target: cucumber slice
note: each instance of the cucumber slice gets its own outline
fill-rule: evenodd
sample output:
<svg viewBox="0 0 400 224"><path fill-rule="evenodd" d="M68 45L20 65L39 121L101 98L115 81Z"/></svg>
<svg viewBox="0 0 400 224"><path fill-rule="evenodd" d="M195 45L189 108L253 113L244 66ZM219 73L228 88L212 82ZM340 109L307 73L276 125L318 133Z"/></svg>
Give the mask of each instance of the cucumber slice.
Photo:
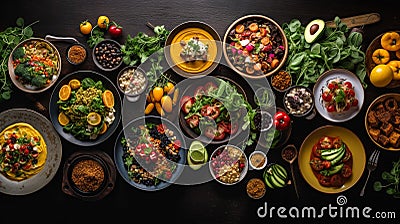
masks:
<svg viewBox="0 0 400 224"><path fill-rule="evenodd" d="M342 150L338 156L336 158L331 161L331 166L334 165L335 165L339 162L341 161L344 156L346 152L345 148L344 150Z"/></svg>
<svg viewBox="0 0 400 224"><path fill-rule="evenodd" d="M285 184L281 179L276 177L276 175L271 175L270 178L272 184L276 187L280 188L284 186Z"/></svg>
<svg viewBox="0 0 400 224"><path fill-rule="evenodd" d="M344 150L345 152L345 147L340 147L339 150L332 154L326 156L322 156L322 153L321 155L322 159L326 160L331 161L338 157ZM343 143L342 146L344 145Z"/></svg>
<svg viewBox="0 0 400 224"><path fill-rule="evenodd" d="M342 143L341 147L333 149L325 149L321 151L321 155L322 157L331 155L336 153L342 149L343 144Z"/></svg>
<svg viewBox="0 0 400 224"><path fill-rule="evenodd" d="M272 189L276 188L274 186L269 179L270 179L270 176L268 175L267 174L264 178L266 185Z"/></svg>
<svg viewBox="0 0 400 224"><path fill-rule="evenodd" d="M279 173L283 178L287 178L287 172L285 168L278 164L274 164L273 167L274 169L275 167L275 172Z"/></svg>

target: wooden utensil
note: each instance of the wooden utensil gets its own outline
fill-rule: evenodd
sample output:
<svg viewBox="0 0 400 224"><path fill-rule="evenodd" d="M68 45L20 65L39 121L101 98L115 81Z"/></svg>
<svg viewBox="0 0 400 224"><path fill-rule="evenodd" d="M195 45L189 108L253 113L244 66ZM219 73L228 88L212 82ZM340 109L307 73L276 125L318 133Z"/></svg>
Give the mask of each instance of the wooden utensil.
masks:
<svg viewBox="0 0 400 224"><path fill-rule="evenodd" d="M350 28L357 27L370 24L375 23L380 21L380 14L378 13L370 13L366 14L360 15L344 18L341 18L341 22L345 23L349 29ZM327 21L325 22L326 26L334 28L336 25L334 21L334 20L330 21Z"/></svg>
<svg viewBox="0 0 400 224"><path fill-rule="evenodd" d="M282 149L282 158L286 161L290 163L291 173L294 186L297 198L299 199L299 195L296 184L295 177L293 170L293 163L297 157L298 153L297 149L293 144L289 144L291 145L288 145Z"/></svg>

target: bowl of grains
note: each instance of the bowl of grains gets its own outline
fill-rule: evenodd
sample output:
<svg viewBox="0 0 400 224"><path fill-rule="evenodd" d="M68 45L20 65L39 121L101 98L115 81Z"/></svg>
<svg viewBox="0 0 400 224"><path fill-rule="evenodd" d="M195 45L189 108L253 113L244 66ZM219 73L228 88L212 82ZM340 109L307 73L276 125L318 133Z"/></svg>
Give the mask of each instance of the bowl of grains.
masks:
<svg viewBox="0 0 400 224"><path fill-rule="evenodd" d="M89 154L82 151L78 151L72 154L64 164L64 171L62 189L66 194L86 200L97 200L102 198L108 194L113 189L116 176L115 168L112 160L105 152L96 150Z"/></svg>
<svg viewBox="0 0 400 224"><path fill-rule="evenodd" d="M264 182L264 181L259 178L251 178L247 183L246 187L246 191L249 197L254 199L258 199L262 198L265 194L266 190L266 186Z"/></svg>
<svg viewBox="0 0 400 224"><path fill-rule="evenodd" d="M292 87L292 78L290 74L286 71L284 70L280 70L279 72L272 75L271 80L271 84L274 89L279 92L285 92L291 85Z"/></svg>
<svg viewBox="0 0 400 224"><path fill-rule="evenodd" d="M222 145L215 149L215 151L211 155L211 159L209 163L209 168L213 178L218 182L225 185L233 185L238 183L246 176L248 169L248 160L246 154L238 147L234 145Z"/></svg>
<svg viewBox="0 0 400 224"><path fill-rule="evenodd" d="M110 39L105 39L94 46L92 55L94 63L97 67L104 71L113 71L120 67L122 64L123 55L121 51L121 46L117 41Z"/></svg>
<svg viewBox="0 0 400 224"><path fill-rule="evenodd" d="M79 65L83 63L86 60L87 56L87 51L85 47L81 44L79 43L75 43L73 44L67 48L67 56L66 58L69 63L73 65Z"/></svg>
<svg viewBox="0 0 400 224"><path fill-rule="evenodd" d="M148 83L148 79L144 71L139 68L135 66L127 66L120 71L117 77L118 88L127 98L130 102L134 102L138 100L141 94L146 90Z"/></svg>

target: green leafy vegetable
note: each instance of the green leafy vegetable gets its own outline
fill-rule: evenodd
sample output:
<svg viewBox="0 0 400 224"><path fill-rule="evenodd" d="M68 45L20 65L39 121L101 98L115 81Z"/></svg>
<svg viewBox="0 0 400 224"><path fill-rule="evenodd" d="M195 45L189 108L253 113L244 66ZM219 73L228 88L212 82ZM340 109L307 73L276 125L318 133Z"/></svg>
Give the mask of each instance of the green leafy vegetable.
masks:
<svg viewBox="0 0 400 224"><path fill-rule="evenodd" d="M373 186L374 190L377 191L381 191L382 189L386 189L386 194L391 195L395 198L400 198L400 191L399 187L400 181L400 159L396 162L392 162L393 166L390 172L386 171L382 172L381 176L382 180L387 183L385 185L380 181L376 181Z"/></svg>
<svg viewBox="0 0 400 224"><path fill-rule="evenodd" d="M0 76L0 102L4 100L8 100L11 98L12 88L10 79L8 77L8 60L10 55L12 51L20 42L33 36L33 29L30 27L39 21L34 22L27 26L25 26L23 17L16 20L16 26L12 27L9 27L4 30L0 32ZM17 50L16 54L17 56L22 52L19 50Z"/></svg>
<svg viewBox="0 0 400 224"><path fill-rule="evenodd" d="M363 38L361 33L357 32L351 32L346 39L346 36L349 30L346 24L342 22L339 17L335 17L336 28L326 27L323 35L315 43L310 44L305 41L304 32L305 28L298 19L294 19L288 23L284 23L282 27L288 40L289 50L289 54L285 64L288 72L292 75L296 85L309 86L314 84L322 73L333 68L340 68L352 71L358 76L364 88L368 87L364 80L366 75L365 62L365 53L361 50L361 46Z"/></svg>
<svg viewBox="0 0 400 224"><path fill-rule="evenodd" d="M126 65L130 65L132 66L137 65L146 61L149 56L163 48L167 37L170 31L169 31L162 26L155 26L153 30L155 34L154 36L150 36L142 32L140 32L135 36L128 35L125 43L121 47L121 51L123 54L123 60Z"/></svg>
<svg viewBox="0 0 400 224"><path fill-rule="evenodd" d="M98 43L104 40L104 38L105 32L101 30L101 28L97 26L93 28L89 37L87 41L88 46L91 48L92 48Z"/></svg>

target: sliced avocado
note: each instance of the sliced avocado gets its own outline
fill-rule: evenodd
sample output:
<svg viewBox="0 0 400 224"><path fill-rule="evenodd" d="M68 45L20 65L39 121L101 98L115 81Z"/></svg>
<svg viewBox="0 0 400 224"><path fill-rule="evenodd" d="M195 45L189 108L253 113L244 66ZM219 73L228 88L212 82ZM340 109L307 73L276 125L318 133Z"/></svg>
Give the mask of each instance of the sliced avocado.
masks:
<svg viewBox="0 0 400 224"><path fill-rule="evenodd" d="M323 20L319 19L315 19L308 23L305 29L305 33L304 34L306 42L311 44L312 43L320 37L323 32L323 31L325 28L325 23Z"/></svg>

